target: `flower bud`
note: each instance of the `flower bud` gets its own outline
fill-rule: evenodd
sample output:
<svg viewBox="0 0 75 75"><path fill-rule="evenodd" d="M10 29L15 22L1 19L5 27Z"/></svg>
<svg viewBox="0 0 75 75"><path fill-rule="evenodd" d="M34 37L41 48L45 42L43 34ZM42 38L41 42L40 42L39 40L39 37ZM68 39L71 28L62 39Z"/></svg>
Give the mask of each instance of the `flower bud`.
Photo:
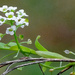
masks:
<svg viewBox="0 0 75 75"><path fill-rule="evenodd" d="M50 69L49 72L53 72L54 70L55 69Z"/></svg>
<svg viewBox="0 0 75 75"><path fill-rule="evenodd" d="M32 44L32 41L29 39L28 38L27 44Z"/></svg>

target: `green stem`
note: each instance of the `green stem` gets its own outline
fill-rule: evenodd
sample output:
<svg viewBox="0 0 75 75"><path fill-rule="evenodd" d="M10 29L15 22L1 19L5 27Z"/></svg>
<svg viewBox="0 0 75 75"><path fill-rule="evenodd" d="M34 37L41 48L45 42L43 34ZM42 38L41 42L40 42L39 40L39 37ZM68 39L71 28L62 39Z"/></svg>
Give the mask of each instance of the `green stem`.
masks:
<svg viewBox="0 0 75 75"><path fill-rule="evenodd" d="M0 60L0 61L9 56L15 53L16 52L3 56Z"/></svg>
<svg viewBox="0 0 75 75"><path fill-rule="evenodd" d="M72 65L74 65L75 67L75 62L71 62L73 63L70 63L66 65L59 67L55 67L49 66L42 64L41 65L41 66L45 66L44 67L56 70L58 70L66 68Z"/></svg>
<svg viewBox="0 0 75 75"><path fill-rule="evenodd" d="M18 48L23 55L25 55L25 54L21 48L18 40L16 34L15 30L14 32L14 36L16 43L18 47Z"/></svg>

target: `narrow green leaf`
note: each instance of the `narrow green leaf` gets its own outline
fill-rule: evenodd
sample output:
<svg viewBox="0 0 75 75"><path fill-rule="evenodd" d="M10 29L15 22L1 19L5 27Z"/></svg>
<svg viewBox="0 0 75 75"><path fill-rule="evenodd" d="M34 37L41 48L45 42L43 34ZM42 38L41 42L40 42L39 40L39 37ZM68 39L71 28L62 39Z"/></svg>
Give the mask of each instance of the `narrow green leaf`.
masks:
<svg viewBox="0 0 75 75"><path fill-rule="evenodd" d="M5 43L0 42L0 48L4 48L5 44Z"/></svg>
<svg viewBox="0 0 75 75"><path fill-rule="evenodd" d="M36 55L37 54L40 56L47 58L51 58L64 59L68 59L68 58L61 55L57 53L48 51L36 51Z"/></svg>
<svg viewBox="0 0 75 75"><path fill-rule="evenodd" d="M42 65L46 65L49 66L52 62L46 62ZM48 69L46 67L42 67L43 72L44 72Z"/></svg>
<svg viewBox="0 0 75 75"><path fill-rule="evenodd" d="M35 54L36 54L35 50L32 49L27 47L21 46L20 46L24 53L25 52ZM17 51L18 51L18 49L17 45L15 46L10 47L10 50Z"/></svg>
<svg viewBox="0 0 75 75"><path fill-rule="evenodd" d="M9 47L13 46L18 45L14 42L10 42L9 44L8 42L8 46L11 46Z"/></svg>
<svg viewBox="0 0 75 75"><path fill-rule="evenodd" d="M9 49L9 47L5 45L7 44L0 42L0 49Z"/></svg>
<svg viewBox="0 0 75 75"><path fill-rule="evenodd" d="M43 47L38 41L38 40L40 37L40 35L38 35L35 41L35 45L38 50L43 51L49 51Z"/></svg>
<svg viewBox="0 0 75 75"><path fill-rule="evenodd" d="M2 57L1 59L0 57L0 61L9 56L15 53L16 52L12 53L11 53Z"/></svg>

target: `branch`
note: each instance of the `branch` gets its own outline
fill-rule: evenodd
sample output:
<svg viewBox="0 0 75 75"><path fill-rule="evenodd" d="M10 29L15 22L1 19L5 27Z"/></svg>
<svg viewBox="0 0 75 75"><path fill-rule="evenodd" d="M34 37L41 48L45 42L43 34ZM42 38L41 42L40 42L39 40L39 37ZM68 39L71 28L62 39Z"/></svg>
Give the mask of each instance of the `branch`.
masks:
<svg viewBox="0 0 75 75"><path fill-rule="evenodd" d="M6 62L0 63L0 68L7 65L9 65L8 68L6 70L2 75L5 75L10 72L18 68L23 67L23 66L33 65L33 64L39 64L39 63L43 63L48 61L48 62L61 62L62 61L62 62L75 62L75 59L50 59L50 58L28 58L28 57L23 57L24 58L18 59L18 60L6 61ZM30 61L30 63L26 63L21 65L18 65L12 68L10 68L11 65L15 64L15 63L26 62ZM69 64L68 67L71 66L75 65L75 63ZM62 71L61 73L58 73L58 75L60 75L60 74L67 70L66 68L64 71ZM9 68L10 68L10 69ZM68 68L69 69L69 68Z"/></svg>
<svg viewBox="0 0 75 75"><path fill-rule="evenodd" d="M45 61L58 62L75 62L75 59L57 59L45 58L30 58L24 57L21 59L15 60L3 62L4 63L0 63L0 68L13 63L15 63L26 62L31 61L40 61L47 62Z"/></svg>
<svg viewBox="0 0 75 75"><path fill-rule="evenodd" d="M59 75L71 68L73 65L72 65L68 67L59 72L57 75Z"/></svg>

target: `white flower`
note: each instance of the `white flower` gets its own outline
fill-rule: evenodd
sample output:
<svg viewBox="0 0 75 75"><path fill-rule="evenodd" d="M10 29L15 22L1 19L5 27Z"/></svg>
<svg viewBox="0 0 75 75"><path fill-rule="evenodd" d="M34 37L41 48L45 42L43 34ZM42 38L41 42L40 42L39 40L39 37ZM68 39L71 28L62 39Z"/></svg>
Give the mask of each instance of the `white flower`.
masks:
<svg viewBox="0 0 75 75"><path fill-rule="evenodd" d="M30 23L26 22L26 19L20 18L20 19L16 21L16 25L21 25L21 28L24 28L26 24L27 27L29 24Z"/></svg>
<svg viewBox="0 0 75 75"><path fill-rule="evenodd" d="M69 54L71 52L68 50L63 51L67 54Z"/></svg>
<svg viewBox="0 0 75 75"><path fill-rule="evenodd" d="M18 17L23 17L24 16L28 17L28 16L24 11L22 8L21 10L20 10L16 12L18 15Z"/></svg>
<svg viewBox="0 0 75 75"><path fill-rule="evenodd" d="M21 28L24 28L25 26L26 25L22 25Z"/></svg>
<svg viewBox="0 0 75 75"><path fill-rule="evenodd" d="M16 26L14 25L12 26L8 28L7 27L6 34L14 35L14 31L16 30Z"/></svg>
<svg viewBox="0 0 75 75"><path fill-rule="evenodd" d="M0 27L6 20L6 18L1 16L0 17Z"/></svg>
<svg viewBox="0 0 75 75"><path fill-rule="evenodd" d="M16 22L16 25L20 25L24 23L23 22L22 19L18 19Z"/></svg>
<svg viewBox="0 0 75 75"><path fill-rule="evenodd" d="M24 22L27 27L29 24L29 22Z"/></svg>
<svg viewBox="0 0 75 75"><path fill-rule="evenodd" d="M31 39L28 39L27 44L32 44L32 43Z"/></svg>
<svg viewBox="0 0 75 75"><path fill-rule="evenodd" d="M5 4L4 6L0 7L0 11L3 12L7 12L8 8L7 4L6 6Z"/></svg>
<svg viewBox="0 0 75 75"><path fill-rule="evenodd" d="M27 27L29 24L29 20L28 19L24 19L24 22Z"/></svg>
<svg viewBox="0 0 75 75"><path fill-rule="evenodd" d="M9 11L14 12L17 8L18 7L14 7L10 6L8 9Z"/></svg>
<svg viewBox="0 0 75 75"><path fill-rule="evenodd" d="M13 12L8 12L10 13L5 13L5 15L7 18L7 20L16 20L16 17L15 17Z"/></svg>

